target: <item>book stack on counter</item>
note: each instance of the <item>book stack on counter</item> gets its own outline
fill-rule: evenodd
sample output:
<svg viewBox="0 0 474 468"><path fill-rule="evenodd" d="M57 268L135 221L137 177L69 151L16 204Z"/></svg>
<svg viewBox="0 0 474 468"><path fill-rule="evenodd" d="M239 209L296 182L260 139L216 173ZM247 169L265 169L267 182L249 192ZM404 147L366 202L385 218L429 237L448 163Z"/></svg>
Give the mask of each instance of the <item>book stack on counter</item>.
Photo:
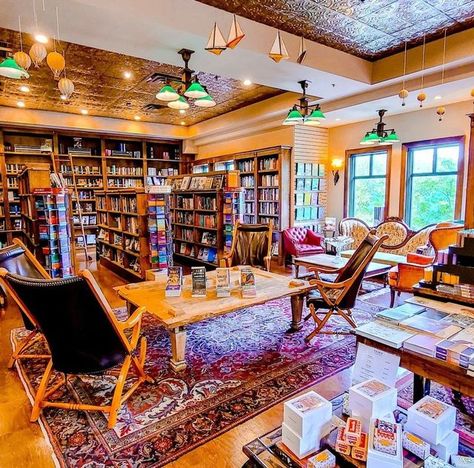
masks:
<svg viewBox="0 0 474 468"><path fill-rule="evenodd" d="M399 307L379 312L375 321L367 323L356 329L357 334L374 340L395 348L402 348L424 355L446 361L466 369L469 375L474 375L474 315L462 314L462 306L454 306L444 305L446 312L425 307L416 304L406 303Z"/></svg>

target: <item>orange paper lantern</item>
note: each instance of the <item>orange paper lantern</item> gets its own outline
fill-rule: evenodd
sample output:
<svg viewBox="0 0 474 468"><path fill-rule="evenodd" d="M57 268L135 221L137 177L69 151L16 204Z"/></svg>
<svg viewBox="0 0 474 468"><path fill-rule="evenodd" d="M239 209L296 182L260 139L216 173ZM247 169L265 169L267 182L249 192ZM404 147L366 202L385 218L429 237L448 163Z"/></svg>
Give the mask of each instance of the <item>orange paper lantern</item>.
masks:
<svg viewBox="0 0 474 468"><path fill-rule="evenodd" d="M65 67L65 60L62 54L55 51L48 53L46 60L49 67L53 73L54 79L58 80L61 74Z"/></svg>

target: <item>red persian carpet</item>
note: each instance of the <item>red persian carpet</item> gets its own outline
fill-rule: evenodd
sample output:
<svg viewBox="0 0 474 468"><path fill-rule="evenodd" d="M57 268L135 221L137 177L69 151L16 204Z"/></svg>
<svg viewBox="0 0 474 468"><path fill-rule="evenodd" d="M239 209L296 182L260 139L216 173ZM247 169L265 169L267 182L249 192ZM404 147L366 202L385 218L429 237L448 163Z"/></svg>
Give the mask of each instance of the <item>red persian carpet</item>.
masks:
<svg viewBox="0 0 474 468"><path fill-rule="evenodd" d="M290 299L281 299L190 326L188 330L187 357L188 369L180 374L169 369L170 346L167 334L153 317L146 315L142 330L148 341L146 372L155 379L155 384L143 384L121 409L116 427L112 430L107 429L107 418L100 412L87 413L49 408L43 411L40 422L60 465L69 467L96 466L161 466L294 394L350 366L355 356L355 339L350 335L320 335L310 346L303 341L314 325L308 321L302 330L293 334L286 334L291 318ZM86 403L110 401L111 385L115 378L106 376L86 377L70 378L67 390L64 386L54 394L54 398ZM16 366L30 399L38 385L46 364L44 360L26 360ZM367 322L380 308L359 300L353 314L359 323ZM13 341L20 339L25 330L17 329L12 332ZM334 327L347 328L336 318L331 320Z"/></svg>

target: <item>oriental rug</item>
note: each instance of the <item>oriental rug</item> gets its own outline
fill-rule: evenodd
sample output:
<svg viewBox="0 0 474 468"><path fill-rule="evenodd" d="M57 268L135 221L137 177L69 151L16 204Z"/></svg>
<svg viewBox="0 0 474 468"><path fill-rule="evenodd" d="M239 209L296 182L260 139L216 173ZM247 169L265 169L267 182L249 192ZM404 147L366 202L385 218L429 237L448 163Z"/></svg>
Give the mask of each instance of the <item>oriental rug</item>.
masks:
<svg viewBox="0 0 474 468"><path fill-rule="evenodd" d="M298 392L351 366L355 356L355 338L347 335L321 335L309 345L303 341L314 325L308 320L301 331L291 334L286 333L291 320L290 300L285 298L199 323L188 328L187 358L188 368L180 374L169 369L170 347L168 334L151 315L145 315L142 330L148 341L146 372L155 379L155 384L143 384L121 409L116 427L108 430L106 417L100 412L88 413L48 408L42 412L40 423L53 449L59 465L64 467L105 466L133 467L140 466L162 466ZM79 400L84 403L109 401L114 376L81 377L70 378L67 389L62 387L52 396L63 401ZM44 360L25 360L16 366L30 400L38 385L46 364ZM353 314L359 324L367 322L381 308L359 300ZM348 328L336 317L330 321L332 329ZM12 331L13 343L25 333L22 328Z"/></svg>

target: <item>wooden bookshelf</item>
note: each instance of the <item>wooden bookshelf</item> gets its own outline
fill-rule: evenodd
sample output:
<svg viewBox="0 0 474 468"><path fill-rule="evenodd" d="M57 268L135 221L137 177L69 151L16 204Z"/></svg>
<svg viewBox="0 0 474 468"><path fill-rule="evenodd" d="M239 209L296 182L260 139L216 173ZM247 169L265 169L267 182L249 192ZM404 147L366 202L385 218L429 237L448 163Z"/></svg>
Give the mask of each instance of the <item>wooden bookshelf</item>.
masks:
<svg viewBox="0 0 474 468"><path fill-rule="evenodd" d="M100 191L120 190L125 187L141 188L147 185L165 185L167 178L171 175L189 172L192 155L181 155L181 144L179 140L132 138L111 134L88 132L57 131L52 129L40 128L2 127L0 131L0 175L1 179L0 196L3 201L3 215L0 210L0 243L9 243L21 230L21 214L16 177L22 166L29 163L49 163L50 170L62 173L69 187L73 188L75 178L77 193L73 189L73 213L75 217L74 235L77 245L92 244L96 235L98 222L93 222L97 212L95 192ZM84 222L84 233L78 218L81 214Z"/></svg>
<svg viewBox="0 0 474 468"><path fill-rule="evenodd" d="M134 281L138 279L144 279L146 270L151 268L147 228L147 196L142 188L136 189L126 189L111 191L96 191L98 221L97 252L100 263L125 278Z"/></svg>

